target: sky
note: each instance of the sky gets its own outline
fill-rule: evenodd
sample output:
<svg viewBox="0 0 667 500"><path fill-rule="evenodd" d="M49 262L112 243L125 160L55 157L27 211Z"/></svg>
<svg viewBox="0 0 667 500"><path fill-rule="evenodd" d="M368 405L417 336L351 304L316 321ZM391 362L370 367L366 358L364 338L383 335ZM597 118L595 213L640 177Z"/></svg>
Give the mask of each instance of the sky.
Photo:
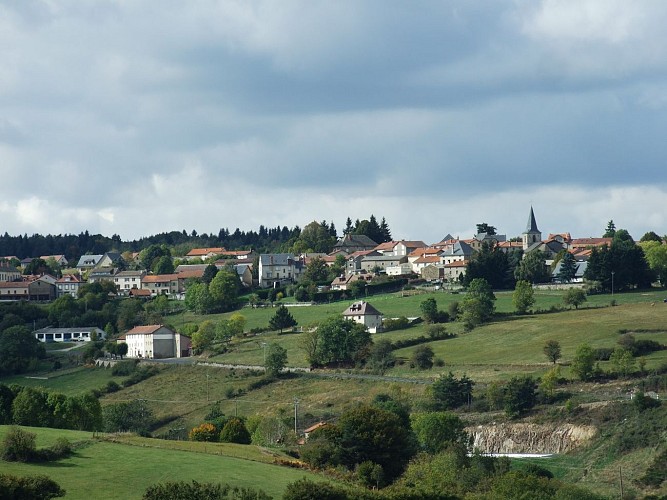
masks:
<svg viewBox="0 0 667 500"><path fill-rule="evenodd" d="M386 218L394 238L437 242L447 234L471 238L477 223L486 222L511 238L524 232L531 204L543 234L569 232L575 237L601 236L609 219L638 239L647 231L667 234L667 3L662 0L444 0L440 1L352 0L196 0L191 2L123 0L6 0L0 3L0 234L75 234L86 230L127 240L173 230L216 234L220 228L255 230L260 226L303 226L314 220L333 221L340 232L347 219Z"/></svg>

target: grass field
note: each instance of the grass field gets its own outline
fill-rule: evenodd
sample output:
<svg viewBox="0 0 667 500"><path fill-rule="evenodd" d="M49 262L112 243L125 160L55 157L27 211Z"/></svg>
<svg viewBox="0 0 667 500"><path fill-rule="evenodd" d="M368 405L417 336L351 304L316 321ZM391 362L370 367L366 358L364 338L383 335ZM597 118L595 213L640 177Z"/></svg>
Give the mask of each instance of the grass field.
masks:
<svg viewBox="0 0 667 500"><path fill-rule="evenodd" d="M112 377L110 369L99 369L81 366L76 368L60 370L35 374L13 376L0 378L0 382L7 385L12 384L18 384L23 386L40 387L67 395L77 395L95 389L100 389L106 385L111 379L120 384L124 377Z"/></svg>
<svg viewBox="0 0 667 500"><path fill-rule="evenodd" d="M216 443L173 442L139 438L93 439L90 433L50 429L26 428L31 432L37 433L37 447L47 446L53 443L57 437L65 437L73 442L85 440L85 445L77 450L74 456L53 463L29 464L2 462L2 472L21 475L46 474L58 482L67 492L65 499L139 499L147 487L154 483L180 480L206 482L222 482L236 486L258 488L275 498L280 498L287 484L304 477L318 478L313 473L271 464L274 459L287 457L252 446L232 445ZM0 425L0 440L9 427Z"/></svg>

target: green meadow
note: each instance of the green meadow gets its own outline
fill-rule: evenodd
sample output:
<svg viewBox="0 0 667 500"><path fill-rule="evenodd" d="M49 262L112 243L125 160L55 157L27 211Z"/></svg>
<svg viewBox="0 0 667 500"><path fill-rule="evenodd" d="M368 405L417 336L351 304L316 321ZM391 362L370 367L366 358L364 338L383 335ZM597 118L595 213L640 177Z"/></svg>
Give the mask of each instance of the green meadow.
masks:
<svg viewBox="0 0 667 500"><path fill-rule="evenodd" d="M205 443L166 441L125 436L104 436L94 439L91 433L41 428L24 428L36 434L38 447L49 446L60 436L79 444L73 456L55 462L36 464L2 462L2 472L17 475L47 474L66 490L65 499L140 499L147 487L158 482L177 481L222 482L235 486L261 489L274 498L280 498L287 485L305 476L315 478L310 472L273 464L276 459L288 459L285 456L253 446L234 445L219 443ZM0 425L0 440L10 427Z"/></svg>

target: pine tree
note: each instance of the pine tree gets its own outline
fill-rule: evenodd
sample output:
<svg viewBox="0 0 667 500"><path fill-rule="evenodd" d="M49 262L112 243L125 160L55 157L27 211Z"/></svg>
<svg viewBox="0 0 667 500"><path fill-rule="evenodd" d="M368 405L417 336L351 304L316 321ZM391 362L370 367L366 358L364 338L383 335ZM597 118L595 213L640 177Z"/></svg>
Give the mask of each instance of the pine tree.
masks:
<svg viewBox="0 0 667 500"><path fill-rule="evenodd" d="M558 278L561 283L567 283L571 282L574 278L576 273L577 265L573 255L567 251L560 263L560 269L558 274Z"/></svg>
<svg viewBox="0 0 667 500"><path fill-rule="evenodd" d="M272 329L279 329L281 334L284 328L292 327L297 325L297 322L285 306L281 305L276 312L269 322L269 327Z"/></svg>

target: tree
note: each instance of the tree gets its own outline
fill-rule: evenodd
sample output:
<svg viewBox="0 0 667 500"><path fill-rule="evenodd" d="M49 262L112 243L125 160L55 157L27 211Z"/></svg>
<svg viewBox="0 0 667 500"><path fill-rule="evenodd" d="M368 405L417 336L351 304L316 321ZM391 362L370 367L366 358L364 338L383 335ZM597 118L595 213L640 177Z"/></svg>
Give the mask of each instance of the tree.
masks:
<svg viewBox="0 0 667 500"><path fill-rule="evenodd" d="M441 374L439 378L433 383L429 390L432 401L433 410L450 410L458 408L464 404L469 403L472 397L472 389L475 383L464 374L460 379L455 378L451 371L447 375Z"/></svg>
<svg viewBox="0 0 667 500"><path fill-rule="evenodd" d="M437 322L438 316L438 311L436 299L431 297L425 300L420 303L421 316L426 323L433 323Z"/></svg>
<svg viewBox="0 0 667 500"><path fill-rule="evenodd" d="M372 345L369 351L369 356L367 360L367 364L368 368L375 372L382 374L392 367L394 366L396 360L394 356L391 342L385 338Z"/></svg>
<svg viewBox="0 0 667 500"><path fill-rule="evenodd" d="M524 257L519 263L514 272L515 279L527 281L534 284L551 282L551 275L545 263L545 257L544 253L538 250L533 251L524 255Z"/></svg>
<svg viewBox="0 0 667 500"><path fill-rule="evenodd" d="M302 276L302 280L308 282L317 284L320 283L331 283L330 271L328 266L322 258L317 257L310 260L306 267Z"/></svg>
<svg viewBox="0 0 667 500"><path fill-rule="evenodd" d="M605 245L601 247L593 247L584 276L586 280L598 282L603 290L611 290L612 280L616 291L635 288L649 288L653 280L653 274L650 269L642 248L636 245L626 230L620 229L616 231L611 245Z"/></svg>
<svg viewBox="0 0 667 500"><path fill-rule="evenodd" d="M555 366L547 372L541 377L540 389L544 394L547 398L553 398L554 393L560 377L560 366Z"/></svg>
<svg viewBox="0 0 667 500"><path fill-rule="evenodd" d="M513 270L509 260L509 256L496 245L492 243L483 242L479 251L473 254L472 259L466 264L466 272L463 280L465 286L469 285L474 279L481 278L487 281L493 289L504 289L513 288L514 284Z"/></svg>
<svg viewBox="0 0 667 500"><path fill-rule="evenodd" d="M135 432L141 435L147 435L150 428L153 423L153 413L143 400L136 400L129 402L124 402L107 405L103 409L104 428L106 432Z"/></svg>
<svg viewBox="0 0 667 500"><path fill-rule="evenodd" d="M220 441L224 442L242 444L251 444L251 437L244 423L240 418L232 417L227 422L220 433Z"/></svg>
<svg viewBox="0 0 667 500"><path fill-rule="evenodd" d="M150 245L150 246L141 251L139 255L139 259L142 267L145 269L149 270L153 269L154 263L161 257L166 256L170 256L170 252L167 246L161 245Z"/></svg>
<svg viewBox="0 0 667 500"><path fill-rule="evenodd" d="M1 458L6 461L27 462L31 461L35 457L36 451L36 434L24 430L18 427L12 426L8 431L2 441L1 453Z"/></svg>
<svg viewBox="0 0 667 500"><path fill-rule="evenodd" d="M39 427L50 427L53 419L53 415L48 404L48 395L44 390L28 387L24 387L16 396L12 404L12 419L15 424L19 425Z"/></svg>
<svg viewBox="0 0 667 500"><path fill-rule="evenodd" d="M570 306L575 306L575 309L578 309L579 305L580 305L587 300L586 294L583 289L577 288L571 288L566 290L563 296L563 304Z"/></svg>
<svg viewBox="0 0 667 500"><path fill-rule="evenodd" d="M117 353L120 357L122 361L123 357L123 356L127 355L128 351L128 344L124 342L120 342L122 343L117 344Z"/></svg>
<svg viewBox="0 0 667 500"><path fill-rule="evenodd" d="M209 285L208 290L215 308L221 311L228 311L234 309L237 305L237 301L240 288L240 282L237 274L234 270L223 268L218 272Z"/></svg>
<svg viewBox="0 0 667 500"><path fill-rule="evenodd" d="M578 346L573 360L571 366L572 373L577 376L580 380L584 381L588 380L593 376L595 360L595 353L592 347L588 343L583 343Z"/></svg>
<svg viewBox="0 0 667 500"><path fill-rule="evenodd" d="M273 330L279 329L281 334L285 328L290 328L297 325L296 321L285 305L281 304L276 311L269 321L269 327Z"/></svg>
<svg viewBox="0 0 667 500"><path fill-rule="evenodd" d="M201 323L197 331L192 334L192 349L194 354L199 354L210 348L216 337L216 329L215 325L212 321L208 320Z"/></svg>
<svg viewBox="0 0 667 500"><path fill-rule="evenodd" d="M604 238L613 238L615 235L616 231L616 227L613 220L610 220L607 225L606 229L603 235Z"/></svg>
<svg viewBox="0 0 667 500"><path fill-rule="evenodd" d="M338 421L337 426L340 430L340 445L342 463L352 471L357 465L367 461L371 461L381 466L389 480L396 478L403 470L414 451L409 430L402 423L399 417L393 413L382 409L366 406L358 406L343 412Z"/></svg>
<svg viewBox="0 0 667 500"><path fill-rule="evenodd" d="M642 249L650 269L663 287L667 286L667 245L661 243L653 240L642 242L638 244Z"/></svg>
<svg viewBox="0 0 667 500"><path fill-rule="evenodd" d="M495 308L494 303L496 299L487 281L482 278L476 278L469 283L466 291L466 295L460 304L461 317L467 329L471 329L480 324L489 320L492 316Z"/></svg>
<svg viewBox="0 0 667 500"><path fill-rule="evenodd" d="M496 235L496 227L488 225L487 223L480 223L476 225L477 230L477 234L481 234Z"/></svg>
<svg viewBox="0 0 667 500"><path fill-rule="evenodd" d="M276 343L271 343L268 347L266 355L265 366L267 375L274 377L278 376L280 372L284 369L287 364L287 352L285 348Z"/></svg>
<svg viewBox="0 0 667 500"><path fill-rule="evenodd" d="M213 264L208 264L204 270L201 280L203 284L204 283L208 285L213 279L216 275L218 271L218 268Z"/></svg>
<svg viewBox="0 0 667 500"><path fill-rule="evenodd" d="M305 226L292 246L292 253L330 253L336 241L336 237L331 235L330 228L326 221L319 222L313 221Z"/></svg>
<svg viewBox="0 0 667 500"><path fill-rule="evenodd" d="M569 252L566 251L563 257L560 262L560 268L557 276L558 280L562 283L570 283L574 278L576 274L577 266L574 256Z"/></svg>
<svg viewBox="0 0 667 500"><path fill-rule="evenodd" d="M25 326L12 326L0 333L0 375L18 374L27 371L37 360L45 357L45 348Z"/></svg>
<svg viewBox="0 0 667 500"><path fill-rule="evenodd" d="M519 280L516 284L512 298L515 309L519 314L525 314L529 308L533 305L535 301L533 287L528 281Z"/></svg>
<svg viewBox="0 0 667 500"><path fill-rule="evenodd" d="M317 330L317 348L314 360L310 360L313 365L329 365L333 364L346 365L364 361L367 357L372 343L371 336L365 326L336 316L330 316L321 323Z"/></svg>
<svg viewBox="0 0 667 500"><path fill-rule="evenodd" d="M157 275L170 274L174 273L174 265L171 256L165 255L158 258L155 262L152 269L153 273Z"/></svg>
<svg viewBox="0 0 667 500"><path fill-rule="evenodd" d="M507 415L511 417L516 417L531 409L535 405L536 401L535 382L530 376L516 376L511 378L505 386L504 397L504 408Z"/></svg>
<svg viewBox="0 0 667 500"><path fill-rule="evenodd" d="M556 340L548 340L543 348L543 351L548 360L555 364L561 357L561 348L560 343Z"/></svg>
<svg viewBox="0 0 667 500"><path fill-rule="evenodd" d="M438 453L451 446L459 446L466 450L470 449L471 441L471 437L465 430L465 423L457 416L453 414L445 412L427 412L414 414L411 418L413 428L421 449L432 454Z"/></svg>
<svg viewBox="0 0 667 500"><path fill-rule="evenodd" d="M411 360L412 364L418 368L423 370L432 368L433 364L434 353L431 347L426 345L420 345L415 348Z"/></svg>
<svg viewBox="0 0 667 500"><path fill-rule="evenodd" d="M652 241L660 243L662 243L662 239L658 234L653 231L648 231L650 232L647 232L641 237L640 242L645 242Z"/></svg>
<svg viewBox="0 0 667 500"><path fill-rule="evenodd" d="M631 351L619 346L615 348L610 357L610 361L616 373L624 377L628 376L635 370L635 360Z"/></svg>

